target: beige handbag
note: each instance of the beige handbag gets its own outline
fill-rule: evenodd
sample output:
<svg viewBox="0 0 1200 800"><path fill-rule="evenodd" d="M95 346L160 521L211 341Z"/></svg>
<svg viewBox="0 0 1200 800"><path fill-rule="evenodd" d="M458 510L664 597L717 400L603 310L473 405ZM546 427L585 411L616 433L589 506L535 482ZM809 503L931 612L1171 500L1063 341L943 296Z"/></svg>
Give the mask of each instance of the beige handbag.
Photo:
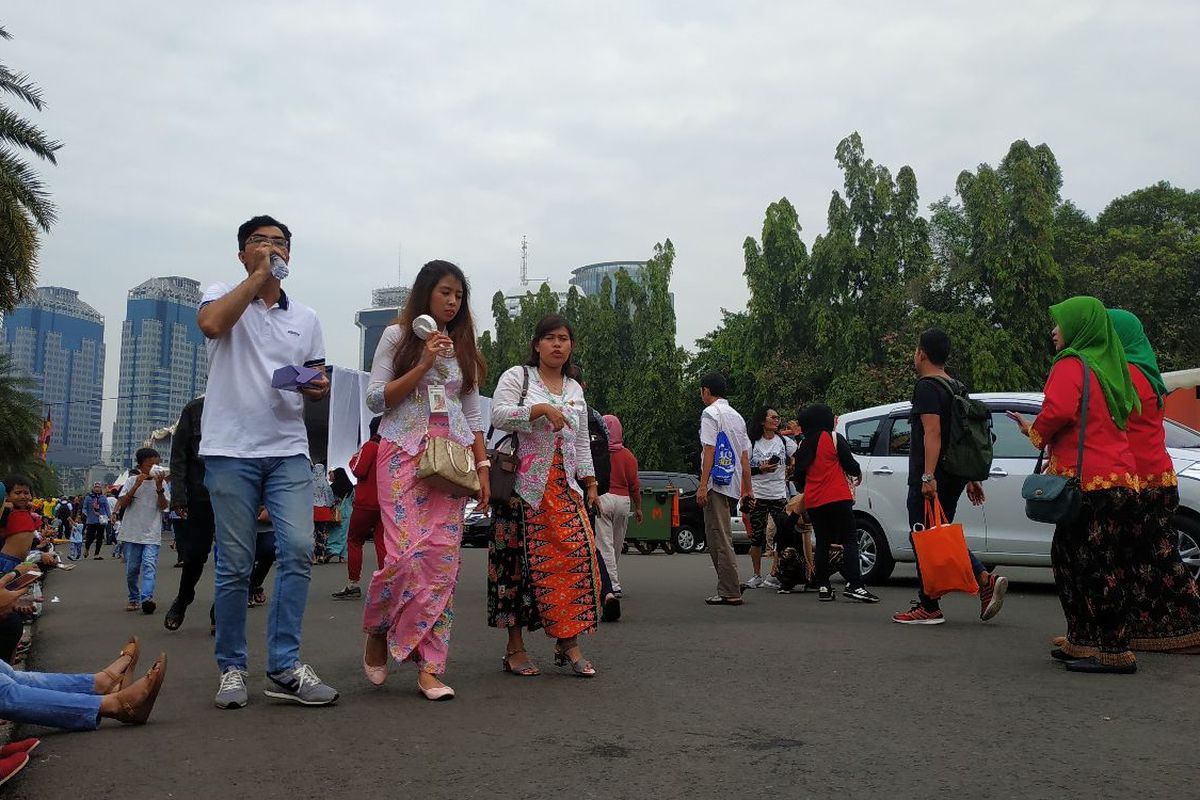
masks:
<svg viewBox="0 0 1200 800"><path fill-rule="evenodd" d="M417 478L425 480L436 489L456 497L476 496L480 489L479 476L476 469L472 450L448 438L440 437L432 437L427 440L427 445L419 463L417 471Z"/></svg>

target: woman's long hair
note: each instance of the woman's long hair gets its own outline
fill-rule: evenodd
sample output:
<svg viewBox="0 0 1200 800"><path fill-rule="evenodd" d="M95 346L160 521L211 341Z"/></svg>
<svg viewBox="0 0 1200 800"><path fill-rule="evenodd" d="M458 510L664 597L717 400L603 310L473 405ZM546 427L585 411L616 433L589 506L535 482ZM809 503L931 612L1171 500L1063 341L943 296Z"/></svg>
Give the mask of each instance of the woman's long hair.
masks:
<svg viewBox="0 0 1200 800"><path fill-rule="evenodd" d="M772 406L766 406L758 409L752 419L751 423L748 428L748 437L752 445L763 438L767 414L775 407Z"/></svg>
<svg viewBox="0 0 1200 800"><path fill-rule="evenodd" d="M536 326L530 345L530 358L526 365L536 368L540 366L540 358L536 348L538 342L552 332L559 329L566 329L572 345L572 353L564 363L562 367L562 376L569 376L572 365L571 358L574 354L575 334L573 328L565 318L559 315L549 315L542 318Z"/></svg>
<svg viewBox="0 0 1200 800"><path fill-rule="evenodd" d="M418 363L425 342L413 333L412 321L423 314L431 314L430 300L434 289L445 276L452 276L462 284L463 293L457 315L447 324L447 335L453 340L456 359L463 376L462 393L475 389L485 379L487 366L477 347L475 328L470 306L470 285L463 271L455 264L442 260L434 260L425 264L417 275L404 308L394 324L401 325L403 335L394 362L394 372L397 377L407 373Z"/></svg>
<svg viewBox="0 0 1200 800"><path fill-rule="evenodd" d="M332 472L331 488L335 497L339 503L354 491L354 484L350 479L344 468L338 467Z"/></svg>

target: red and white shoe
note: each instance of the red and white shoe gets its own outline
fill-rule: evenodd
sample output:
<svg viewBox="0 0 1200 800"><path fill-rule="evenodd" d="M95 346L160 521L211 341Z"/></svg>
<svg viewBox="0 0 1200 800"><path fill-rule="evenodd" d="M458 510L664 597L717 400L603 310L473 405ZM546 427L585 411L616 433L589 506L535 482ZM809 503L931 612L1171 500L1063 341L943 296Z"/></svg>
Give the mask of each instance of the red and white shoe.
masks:
<svg viewBox="0 0 1200 800"><path fill-rule="evenodd" d="M40 739L34 738L28 738L23 740L12 742L0 748L0 759L8 758L10 756L21 753L30 753L37 748L40 743Z"/></svg>
<svg viewBox="0 0 1200 800"><path fill-rule="evenodd" d="M980 620L987 621L1000 614L1008 587L1008 581L1006 577L989 574L986 585L981 588L979 594L981 605Z"/></svg>
<svg viewBox="0 0 1200 800"><path fill-rule="evenodd" d="M18 773L30 762L30 755L26 752L19 752L0 759L0 787Z"/></svg>
<svg viewBox="0 0 1200 800"><path fill-rule="evenodd" d="M910 625L939 625L944 623L945 619L941 610L931 612L922 607L919 602L914 602L911 609L906 612L902 612L892 615L893 622Z"/></svg>

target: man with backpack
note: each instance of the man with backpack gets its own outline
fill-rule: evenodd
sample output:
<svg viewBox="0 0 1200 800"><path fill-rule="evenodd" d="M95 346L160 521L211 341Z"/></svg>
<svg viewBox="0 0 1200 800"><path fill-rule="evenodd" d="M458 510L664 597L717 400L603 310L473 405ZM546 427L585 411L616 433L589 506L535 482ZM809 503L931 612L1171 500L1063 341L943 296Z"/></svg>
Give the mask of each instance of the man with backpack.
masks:
<svg viewBox="0 0 1200 800"><path fill-rule="evenodd" d="M731 527L732 511L743 498L754 501L749 458L750 444L744 419L726 401L727 383L722 375L710 372L701 379L701 399L705 406L701 419L700 438L703 449L697 502L704 510L707 546L718 577L718 593L704 601L710 605L741 605L743 601L733 548Z"/></svg>
<svg viewBox="0 0 1200 800"><path fill-rule="evenodd" d="M918 524L926 525L925 506L927 500L938 500L947 519L952 521L964 489L972 504L981 505L985 499L981 481L986 479L991 462L992 444L990 413L982 403L971 400L963 385L949 376L945 370L951 347L949 336L940 329L933 328L922 332L914 356L914 365L918 376L912 400L908 498L907 503L910 531ZM990 574L972 552L968 553L979 587L982 621L990 620L1000 612L1008 586L1007 578ZM920 563L918 559L918 598L909 611L893 614L893 622L912 625L937 625L945 622L938 598L926 596L920 583Z"/></svg>

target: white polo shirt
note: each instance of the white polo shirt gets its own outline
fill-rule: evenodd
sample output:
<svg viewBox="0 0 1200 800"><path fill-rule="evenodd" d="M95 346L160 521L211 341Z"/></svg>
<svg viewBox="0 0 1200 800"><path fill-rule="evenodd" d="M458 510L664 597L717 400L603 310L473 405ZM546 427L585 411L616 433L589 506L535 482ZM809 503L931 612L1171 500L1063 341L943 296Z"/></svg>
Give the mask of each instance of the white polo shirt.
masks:
<svg viewBox="0 0 1200 800"><path fill-rule="evenodd" d="M320 324L315 312L282 293L277 303L268 309L261 299L255 298L229 332L219 338L208 340L208 376L202 422L201 455L247 458L264 458L309 455L308 440L304 420L304 398L301 393L272 388L274 370L291 365L319 366L325 363L325 347ZM234 289L232 285L220 283L207 288L200 306L221 298Z"/></svg>
<svg viewBox="0 0 1200 800"><path fill-rule="evenodd" d="M737 500L742 497L742 453L750 451L750 444L743 417L722 398L715 401L704 409L701 419L700 436L701 444L705 446L715 446L719 431L725 431L734 452L734 478L728 486L719 486L712 482L711 476L702 476L702 480L707 478L710 491L715 491Z"/></svg>

